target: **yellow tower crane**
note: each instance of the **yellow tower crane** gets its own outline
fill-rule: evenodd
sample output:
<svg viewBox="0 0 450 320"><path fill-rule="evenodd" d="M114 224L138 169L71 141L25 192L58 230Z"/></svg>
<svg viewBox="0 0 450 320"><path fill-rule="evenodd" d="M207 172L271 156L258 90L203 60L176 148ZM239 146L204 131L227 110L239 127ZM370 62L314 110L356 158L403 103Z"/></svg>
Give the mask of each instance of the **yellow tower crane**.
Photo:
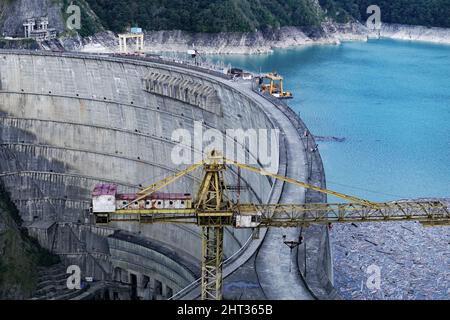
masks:
<svg viewBox="0 0 450 320"><path fill-rule="evenodd" d="M425 225L450 225L450 214L446 205L439 201L404 201L384 203L377 203L318 187L299 181L267 172L261 169L226 159L213 151L207 159L140 191L134 203L146 197L200 167L204 168L204 176L198 192L196 200L192 208L184 209L131 209L128 204L110 212L99 212L94 208L93 212L96 218L96 223L123 222L156 223L172 223L195 224L201 228L202 251L201 270L201 299L206 300L222 300L222 283L224 227L229 226L236 228L287 227L307 227L312 224L346 223L353 222L418 221ZM250 204L234 203L227 195L227 186L224 179L224 174L229 164L237 167L323 193L335 196L349 202L336 204L326 203L286 204Z"/></svg>

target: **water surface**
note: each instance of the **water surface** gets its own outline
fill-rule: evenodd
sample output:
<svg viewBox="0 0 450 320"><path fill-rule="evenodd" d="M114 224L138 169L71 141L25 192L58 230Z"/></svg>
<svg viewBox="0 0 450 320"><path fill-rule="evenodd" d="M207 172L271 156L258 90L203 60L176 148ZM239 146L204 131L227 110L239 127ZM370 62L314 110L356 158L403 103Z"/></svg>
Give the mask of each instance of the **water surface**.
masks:
<svg viewBox="0 0 450 320"><path fill-rule="evenodd" d="M351 42L336 46L316 46L276 51L272 54L256 56L222 56L213 58L256 72L267 72L276 71L286 78L285 88L295 93L295 99L290 102L291 107L300 115L315 135L345 138L345 142L320 142L320 151L324 161L328 188L376 201L387 201L402 198L449 197L450 154L450 46L387 40L375 40L367 42Z"/></svg>

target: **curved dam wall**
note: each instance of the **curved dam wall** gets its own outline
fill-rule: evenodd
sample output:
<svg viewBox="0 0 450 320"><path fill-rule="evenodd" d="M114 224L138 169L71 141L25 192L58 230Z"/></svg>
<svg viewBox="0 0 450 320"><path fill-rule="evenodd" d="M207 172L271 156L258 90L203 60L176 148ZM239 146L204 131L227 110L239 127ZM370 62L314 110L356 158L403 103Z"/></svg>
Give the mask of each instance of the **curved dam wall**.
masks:
<svg viewBox="0 0 450 320"><path fill-rule="evenodd" d="M180 128L187 129L194 137L194 122L199 121L205 129L216 129L224 133L226 129L262 129L273 128L273 124L257 104L231 87L227 87L211 78L185 69L154 63L82 55L0 51L0 178L15 202L26 225L37 232L46 232L45 245L56 252L74 257L97 250L105 254L110 254L108 245L95 237L89 237L78 227L73 227L73 240L64 241L63 233L54 226L62 223L87 224L91 190L97 182L113 182L118 184L120 192L136 192L140 186L146 186L186 167L173 164L169 159L176 142L171 139L173 131ZM200 240L197 227L168 225L123 225L119 227L135 232L146 238L155 239L180 253L187 261L198 262L200 255ZM242 171L242 182L248 189L240 195L243 201L266 201L273 183L269 178ZM228 230L225 235L225 256L232 256L250 237L250 230ZM182 178L164 190L170 192L193 192L198 188L202 175L201 170ZM225 175L230 184L236 184L238 173L229 169ZM112 275L113 266L103 261L100 268ZM244 148L244 153L249 157L257 157ZM96 262L85 265L100 265Z"/></svg>

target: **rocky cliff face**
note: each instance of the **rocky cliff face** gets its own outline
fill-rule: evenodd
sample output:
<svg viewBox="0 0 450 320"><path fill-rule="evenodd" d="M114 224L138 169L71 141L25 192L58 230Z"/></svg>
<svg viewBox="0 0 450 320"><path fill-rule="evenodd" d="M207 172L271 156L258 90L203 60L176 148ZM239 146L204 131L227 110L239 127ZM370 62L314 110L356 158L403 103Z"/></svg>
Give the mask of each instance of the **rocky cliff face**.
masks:
<svg viewBox="0 0 450 320"><path fill-rule="evenodd" d="M429 42L450 44L450 29L430 28L418 26L411 26L383 24L380 31L370 31L362 24L355 22L344 24L338 24L328 19L320 28L285 27L263 31L244 33L219 33L215 34L203 33L191 33L179 30L165 31L151 31L145 33L145 52L169 52L167 51L185 52L189 49L195 48L203 54L255 54L268 53L277 48L284 48L315 44L339 44L343 41L364 41L375 38L389 38L401 40L427 41ZM73 38L65 39L65 47L82 51L99 53L114 52L118 50L118 41L112 32L103 32L91 37L76 40Z"/></svg>
<svg viewBox="0 0 450 320"><path fill-rule="evenodd" d="M2 184L0 184L0 300L11 299L25 299L31 296L35 289L37 281L37 269L39 265L44 266L48 266L59 261L59 259L40 247L36 241L30 238L26 232L21 227L21 223L17 209L9 197Z"/></svg>
<svg viewBox="0 0 450 320"><path fill-rule="evenodd" d="M0 0L0 36L17 37L24 37L24 29L23 24L26 19L30 18L47 17L49 21L49 28L54 28L60 36L65 36L70 33L73 36L79 34L84 35L93 34L104 30L95 13L90 8L85 0ZM74 4L80 7L81 19L81 29L76 32L71 31L66 28L65 20L69 15L65 13L67 8L70 4Z"/></svg>
<svg viewBox="0 0 450 320"><path fill-rule="evenodd" d="M297 27L285 27L254 32L238 33L192 33L179 30L145 32L145 52L162 52L166 51L185 52L189 49L195 48L203 54L254 54L271 52L275 48L285 48L313 44L339 44L341 40L367 40L367 32L363 26L353 23L346 25L338 25L328 20L320 27L301 28ZM76 40L72 38L65 39L65 46L88 52L116 52L118 48L118 41L112 32L103 32L91 37Z"/></svg>
<svg viewBox="0 0 450 320"><path fill-rule="evenodd" d="M274 48L282 48L317 43L337 43L334 38L330 37L319 29L310 29L295 27L283 27L279 29L274 29L249 33L230 33L208 34L201 33L193 34L180 31L166 31L150 32L146 33L146 42L150 51L185 51L186 49L194 47L204 53L217 53L221 54L238 53L244 54L263 53L269 52Z"/></svg>
<svg viewBox="0 0 450 320"><path fill-rule="evenodd" d="M36 17L47 16L49 19L49 23L50 27L54 28L59 32L64 32L64 23L62 15L62 2L50 0L35 0L31 1L27 0L0 0L0 34L5 34L9 36L13 36L22 37L24 33L23 23L26 19Z"/></svg>

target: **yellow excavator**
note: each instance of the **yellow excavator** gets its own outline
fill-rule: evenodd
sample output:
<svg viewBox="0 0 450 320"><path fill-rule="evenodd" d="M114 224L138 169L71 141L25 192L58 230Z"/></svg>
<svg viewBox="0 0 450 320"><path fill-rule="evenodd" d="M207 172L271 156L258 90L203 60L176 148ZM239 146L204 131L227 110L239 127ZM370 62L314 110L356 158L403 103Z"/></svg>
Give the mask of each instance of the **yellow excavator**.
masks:
<svg viewBox="0 0 450 320"><path fill-rule="evenodd" d="M276 73L269 73L259 77L260 90L280 99L292 99L293 97L292 93L288 91L284 91L284 78Z"/></svg>

